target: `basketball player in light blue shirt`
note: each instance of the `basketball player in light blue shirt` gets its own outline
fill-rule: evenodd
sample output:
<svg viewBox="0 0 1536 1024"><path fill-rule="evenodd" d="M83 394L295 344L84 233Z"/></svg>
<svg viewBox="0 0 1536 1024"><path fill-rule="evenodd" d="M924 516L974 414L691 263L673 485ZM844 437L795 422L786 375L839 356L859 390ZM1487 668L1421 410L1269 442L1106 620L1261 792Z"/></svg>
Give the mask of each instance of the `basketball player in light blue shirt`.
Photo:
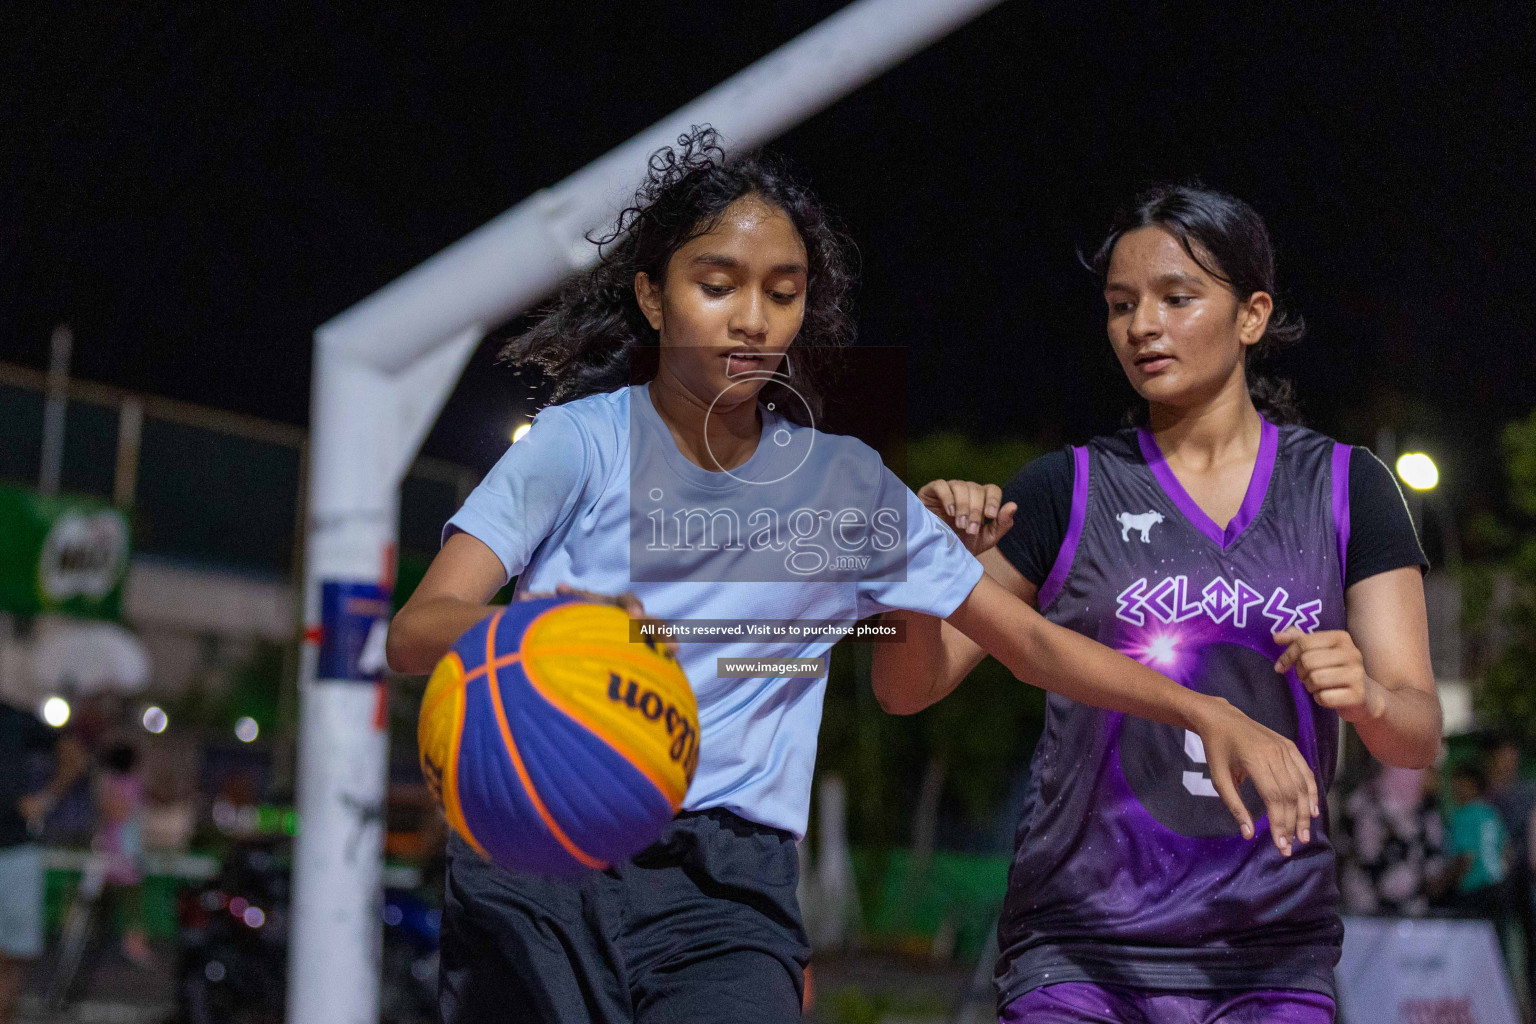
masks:
<svg viewBox="0 0 1536 1024"><path fill-rule="evenodd" d="M762 620L796 624L850 623L891 608L915 608L945 618L959 606L982 577L981 565L886 467L875 451L854 438L821 433L764 408L761 441L749 459L727 473L703 469L682 455L652 401L654 381L544 409L525 438L511 448L449 523L445 533L463 532L488 547L522 593L553 591L562 582L600 593L635 592L648 615L664 621L709 619L723 627ZM796 835L804 835L825 678L720 678L719 661L752 658L818 658L826 655L837 634L763 639L744 632L719 642L679 642L677 655L697 695L703 746L685 809L718 807ZM793 522L795 510L815 510Z"/></svg>

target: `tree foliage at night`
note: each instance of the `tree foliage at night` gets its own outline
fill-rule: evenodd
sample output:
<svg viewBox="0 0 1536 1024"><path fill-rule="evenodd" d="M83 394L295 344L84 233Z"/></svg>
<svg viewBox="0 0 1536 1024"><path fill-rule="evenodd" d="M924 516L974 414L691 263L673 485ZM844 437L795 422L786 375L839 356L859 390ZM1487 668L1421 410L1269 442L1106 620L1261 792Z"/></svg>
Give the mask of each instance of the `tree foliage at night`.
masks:
<svg viewBox="0 0 1536 1024"><path fill-rule="evenodd" d="M1506 516L1482 518L1473 531L1496 558L1497 569L1469 581L1468 617L1474 632L1484 632L1485 644L1492 652L1479 701L1479 711L1489 724L1524 735L1529 740L1536 740L1536 409L1527 418L1507 424L1502 434L1502 451L1508 483Z"/></svg>

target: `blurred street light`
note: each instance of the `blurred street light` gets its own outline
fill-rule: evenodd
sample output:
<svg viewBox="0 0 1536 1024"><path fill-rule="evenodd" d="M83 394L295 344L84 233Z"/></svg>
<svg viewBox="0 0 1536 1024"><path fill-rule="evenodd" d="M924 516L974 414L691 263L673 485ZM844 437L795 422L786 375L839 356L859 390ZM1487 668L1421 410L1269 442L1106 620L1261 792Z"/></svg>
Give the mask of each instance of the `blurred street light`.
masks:
<svg viewBox="0 0 1536 1024"><path fill-rule="evenodd" d="M60 728L66 724L72 712L69 703L61 697L51 696L42 705L42 717L47 724L56 728Z"/></svg>
<svg viewBox="0 0 1536 1024"><path fill-rule="evenodd" d="M1396 474L1408 488L1407 502L1416 526L1422 531L1427 502L1434 507L1434 517L1439 531L1445 567L1453 571L1459 569L1461 562L1460 540L1453 513L1446 495L1436 491L1440 478L1438 467L1430 456L1421 452L1408 452L1399 456L1396 462Z"/></svg>
<svg viewBox="0 0 1536 1024"><path fill-rule="evenodd" d="M1438 484L1439 472L1434 462L1429 455L1422 453L1405 453L1397 459L1396 470L1399 477L1407 486L1415 490L1431 490Z"/></svg>
<svg viewBox="0 0 1536 1024"><path fill-rule="evenodd" d="M525 423L512 430L511 439L514 444L519 441L531 430L531 423Z"/></svg>

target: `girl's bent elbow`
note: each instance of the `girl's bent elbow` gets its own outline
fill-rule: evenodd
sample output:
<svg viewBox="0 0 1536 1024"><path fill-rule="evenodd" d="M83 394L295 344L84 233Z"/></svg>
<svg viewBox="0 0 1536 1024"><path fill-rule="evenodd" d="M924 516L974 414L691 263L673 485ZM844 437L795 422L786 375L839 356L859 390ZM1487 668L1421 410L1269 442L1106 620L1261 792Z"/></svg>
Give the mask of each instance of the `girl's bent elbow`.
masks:
<svg viewBox="0 0 1536 1024"><path fill-rule="evenodd" d="M1384 763L1400 769L1419 770L1432 768L1439 759L1441 752L1441 742L1438 732L1433 739L1418 740L1405 748L1381 753L1371 750L1372 755Z"/></svg>
<svg viewBox="0 0 1536 1024"><path fill-rule="evenodd" d="M927 704L901 692L899 688L874 685L873 690L878 704L884 713L902 716L911 715L923 710Z"/></svg>
<svg viewBox="0 0 1536 1024"><path fill-rule="evenodd" d="M1415 762L1411 767L1418 769L1429 769L1434 767L1440 756L1441 750L1441 737L1437 734L1433 742L1428 744L1419 752L1419 756L1415 758Z"/></svg>
<svg viewBox="0 0 1536 1024"><path fill-rule="evenodd" d="M1439 755L1438 747L1432 752L1415 751L1408 756L1394 757L1378 757L1379 760L1395 768L1410 770L1425 770L1433 767Z"/></svg>
<svg viewBox="0 0 1536 1024"><path fill-rule="evenodd" d="M923 709L922 706L896 697L887 695L883 696L877 693L877 701L883 712L891 715L904 716L914 714Z"/></svg>
<svg viewBox="0 0 1536 1024"><path fill-rule="evenodd" d="M385 651L387 665L393 671L400 674L418 674L426 670L418 666L420 659L414 657L409 637L409 626L401 621L403 615L397 614L391 623L386 636Z"/></svg>

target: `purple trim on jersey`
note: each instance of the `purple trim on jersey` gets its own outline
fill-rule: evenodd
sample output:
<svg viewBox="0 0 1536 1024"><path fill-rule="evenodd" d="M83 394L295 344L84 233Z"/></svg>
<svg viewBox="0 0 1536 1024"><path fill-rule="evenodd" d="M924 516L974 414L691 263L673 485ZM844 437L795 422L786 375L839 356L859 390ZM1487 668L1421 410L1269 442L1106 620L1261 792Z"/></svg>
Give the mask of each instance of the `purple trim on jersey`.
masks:
<svg viewBox="0 0 1536 1024"><path fill-rule="evenodd" d="M1335 1002L1323 993L1290 989L1231 990L1211 992L1169 991L1118 986L1104 986L1083 982L1067 982L1037 988L1011 1001L999 1016L999 1024L1124 1024L1134 1022L1188 1021L1203 1024L1240 1020L1261 1020L1269 1024L1330 1024L1335 1020Z"/></svg>
<svg viewBox="0 0 1536 1024"><path fill-rule="evenodd" d="M1336 536L1341 583L1346 579L1347 563L1347 548L1350 532L1349 487L1349 474L1352 446L1335 442L1331 466L1332 500L1332 515Z"/></svg>
<svg viewBox="0 0 1536 1024"><path fill-rule="evenodd" d="M1273 471L1278 447L1279 432L1277 427L1261 417L1261 434L1260 447L1245 496L1239 510L1224 529L1216 524L1187 493L1167 463L1151 431L1144 427L1138 429L1137 435L1142 454L1162 490L1191 524L1224 550L1248 527L1262 506Z"/></svg>
<svg viewBox="0 0 1536 1024"><path fill-rule="evenodd" d="M1089 455L1087 445L1071 448L1074 468L1073 488L1068 528L1051 569L1037 594L1037 606L1042 609L1048 606L1059 592L1068 575L1082 535L1086 515L1089 469Z"/></svg>

